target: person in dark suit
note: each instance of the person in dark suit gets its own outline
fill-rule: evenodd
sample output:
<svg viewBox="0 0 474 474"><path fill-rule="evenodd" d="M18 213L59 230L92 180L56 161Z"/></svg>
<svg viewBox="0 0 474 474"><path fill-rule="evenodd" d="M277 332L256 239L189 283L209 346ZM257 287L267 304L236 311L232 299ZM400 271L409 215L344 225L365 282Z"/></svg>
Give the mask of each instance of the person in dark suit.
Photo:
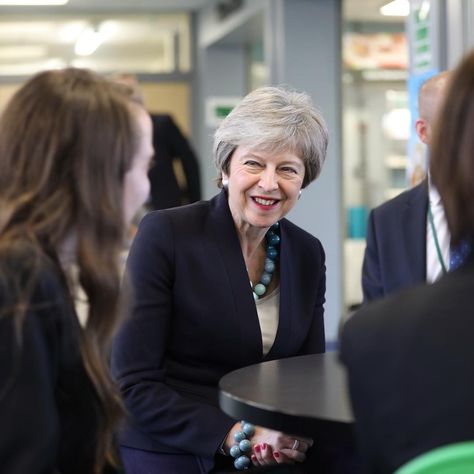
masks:
<svg viewBox="0 0 474 474"><path fill-rule="evenodd" d="M257 362L303 354L325 352L323 309L325 297L325 256L320 241L284 218L298 200L302 190L319 175L327 147L327 131L324 122L306 94L268 86L250 93L228 116L216 132L214 152L221 192L210 200L178 208L153 212L144 217L132 246L127 264L135 295L133 315L118 334L113 347L112 368L121 388L131 420L121 437L122 454L127 473L201 473L232 466L234 460L229 454L244 456L243 467L250 462L256 466L303 461L312 440L257 427L248 434L250 451L238 452L233 435L242 430L241 424L218 409L218 381L227 372Z"/></svg>
<svg viewBox="0 0 474 474"><path fill-rule="evenodd" d="M153 143L155 154L148 174L151 186L149 199L147 203L147 208L153 210L172 208L201 200L201 190L199 161L189 142L173 119L171 115L165 114L150 113L153 127ZM145 106L142 92L136 75L123 72L109 76L113 81L127 86L131 88L135 100Z"/></svg>
<svg viewBox="0 0 474 474"><path fill-rule="evenodd" d="M25 83L7 105L0 119L0 310L0 471L4 474L49 473L92 474L116 472L117 458L114 446L114 431L124 412L118 391L110 376L107 362L112 334L119 320L120 273L118 269L125 228L148 194L147 168L153 153L151 137L151 122L146 112L114 84L89 71L70 68L40 73ZM88 297L89 309L86 325L81 329L74 307L75 276Z"/></svg>
<svg viewBox="0 0 474 474"><path fill-rule="evenodd" d="M422 183L372 210L369 216L367 228L367 244L363 262L362 283L364 301L374 300L418 283L426 281L434 282L443 274L443 264L448 267L449 255L449 234L441 202L437 191L426 178ZM433 124L444 96L444 92L450 73L446 71L428 79L422 86L419 95L419 117L416 122L416 131L421 141L429 147L431 140ZM433 227L428 219L429 201L433 219ZM441 258L437 252L435 238L440 247Z"/></svg>
<svg viewBox="0 0 474 474"><path fill-rule="evenodd" d="M472 362L474 355L472 340L474 295L474 257L471 253L464 265L448 273L432 285L420 285L366 306L352 317L343 329L341 341L341 358L348 371L349 389L356 421L356 430L367 473L388 474L415 457L441 445L474 439L474 390ZM452 242L472 242L474 235L474 143L472 139L472 129L474 125L474 52L462 61L451 78L445 102L435 126L430 162L431 177L442 198Z"/></svg>
<svg viewBox="0 0 474 474"><path fill-rule="evenodd" d="M170 115L150 113L153 125L153 142L155 153L153 163L149 171L149 176L151 187L149 206L153 210L170 208L201 200L200 172L197 158L188 141L182 133Z"/></svg>

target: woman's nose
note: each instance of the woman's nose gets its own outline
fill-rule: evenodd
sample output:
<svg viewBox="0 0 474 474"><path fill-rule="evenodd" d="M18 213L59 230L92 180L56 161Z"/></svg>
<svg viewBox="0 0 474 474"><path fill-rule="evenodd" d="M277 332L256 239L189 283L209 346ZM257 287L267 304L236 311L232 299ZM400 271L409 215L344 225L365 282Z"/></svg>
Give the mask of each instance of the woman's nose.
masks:
<svg viewBox="0 0 474 474"><path fill-rule="evenodd" d="M259 186L264 190L266 191L270 191L278 188L278 177L276 172L272 169L266 168L266 169L262 171L260 178Z"/></svg>

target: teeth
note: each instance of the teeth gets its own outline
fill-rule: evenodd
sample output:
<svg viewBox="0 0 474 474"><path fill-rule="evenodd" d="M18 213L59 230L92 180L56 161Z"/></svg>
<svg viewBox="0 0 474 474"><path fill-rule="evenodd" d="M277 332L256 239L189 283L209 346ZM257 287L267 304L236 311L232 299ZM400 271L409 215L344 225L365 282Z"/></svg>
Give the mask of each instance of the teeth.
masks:
<svg viewBox="0 0 474 474"><path fill-rule="evenodd" d="M262 205L269 206L275 203L277 201L273 200L269 200L258 198L254 198L256 202Z"/></svg>

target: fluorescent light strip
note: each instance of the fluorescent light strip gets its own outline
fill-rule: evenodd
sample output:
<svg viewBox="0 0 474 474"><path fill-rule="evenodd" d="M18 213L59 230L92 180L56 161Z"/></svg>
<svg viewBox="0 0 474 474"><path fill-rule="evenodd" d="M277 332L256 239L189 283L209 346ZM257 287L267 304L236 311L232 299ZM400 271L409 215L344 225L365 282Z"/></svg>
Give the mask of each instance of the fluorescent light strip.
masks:
<svg viewBox="0 0 474 474"><path fill-rule="evenodd" d="M380 8L380 13L385 16L409 16L410 5L408 0L393 0Z"/></svg>
<svg viewBox="0 0 474 474"><path fill-rule="evenodd" d="M53 5L55 6L68 4L69 0L0 0L0 6L48 6Z"/></svg>
<svg viewBox="0 0 474 474"><path fill-rule="evenodd" d="M81 33L75 44L75 54L79 56L88 56L93 54L102 43L104 39L101 33L98 28L88 27Z"/></svg>

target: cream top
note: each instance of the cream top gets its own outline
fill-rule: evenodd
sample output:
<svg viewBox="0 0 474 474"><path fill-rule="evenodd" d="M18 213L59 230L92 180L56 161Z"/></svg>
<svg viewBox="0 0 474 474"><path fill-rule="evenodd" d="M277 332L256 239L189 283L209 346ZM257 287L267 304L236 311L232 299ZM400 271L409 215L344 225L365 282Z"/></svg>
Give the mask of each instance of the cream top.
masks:
<svg viewBox="0 0 474 474"><path fill-rule="evenodd" d="M275 340L278 327L279 315L279 304L280 288L278 285L271 293L256 301L256 307L260 325L262 335L263 351L263 355L266 355L270 350Z"/></svg>

